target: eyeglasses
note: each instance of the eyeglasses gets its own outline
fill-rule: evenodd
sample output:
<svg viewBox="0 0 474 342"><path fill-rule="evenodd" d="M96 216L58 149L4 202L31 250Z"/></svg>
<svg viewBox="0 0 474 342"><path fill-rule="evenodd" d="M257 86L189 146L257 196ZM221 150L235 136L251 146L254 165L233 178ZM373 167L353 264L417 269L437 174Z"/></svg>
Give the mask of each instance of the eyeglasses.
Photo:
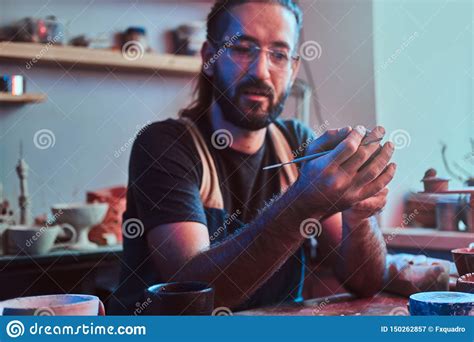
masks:
<svg viewBox="0 0 474 342"><path fill-rule="evenodd" d="M271 68L278 70L287 70L292 64L300 59L300 56L296 55L292 55L287 51L283 49L273 49L263 48L254 44L233 44L221 47L226 50L227 56L236 63L244 67L247 67L255 61L262 51L266 53Z"/></svg>

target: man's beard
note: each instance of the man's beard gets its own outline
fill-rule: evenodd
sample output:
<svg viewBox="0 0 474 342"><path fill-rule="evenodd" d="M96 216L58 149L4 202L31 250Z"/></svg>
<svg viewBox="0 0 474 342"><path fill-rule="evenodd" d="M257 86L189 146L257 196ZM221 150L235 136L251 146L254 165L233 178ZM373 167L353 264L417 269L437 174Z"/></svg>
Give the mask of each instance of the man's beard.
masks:
<svg viewBox="0 0 474 342"><path fill-rule="evenodd" d="M274 90L264 82L258 79L250 79L241 83L237 86L233 98L229 95L226 84L224 84L223 79L216 74L216 79L214 83L216 88L215 93L216 100L221 110L224 119L238 127L248 130L253 131L259 130L266 127L277 119L283 111L285 102L289 95L289 88L280 96L275 104L273 104L275 95ZM261 103L257 103L248 110L240 109L241 99L244 95L245 91L250 89L264 92L267 97L268 106L266 111L262 111L261 107Z"/></svg>

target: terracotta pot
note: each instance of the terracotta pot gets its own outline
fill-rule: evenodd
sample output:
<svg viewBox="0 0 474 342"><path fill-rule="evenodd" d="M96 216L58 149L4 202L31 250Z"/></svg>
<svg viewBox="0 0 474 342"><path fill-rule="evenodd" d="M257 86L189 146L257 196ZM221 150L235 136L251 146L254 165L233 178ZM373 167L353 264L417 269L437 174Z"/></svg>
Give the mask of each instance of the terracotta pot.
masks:
<svg viewBox="0 0 474 342"><path fill-rule="evenodd" d="M126 196L127 188L124 186L116 186L118 187L113 187L101 189L94 191L87 192L87 202L90 203L96 202L107 203L109 204L109 208L104 219L101 224L94 226L89 233L89 240L101 245L108 245L106 235L113 235L118 243L122 243L122 215L126 208Z"/></svg>
<svg viewBox="0 0 474 342"><path fill-rule="evenodd" d="M425 178L422 180L424 185L424 191L428 193L436 193L446 191L448 190L449 180L450 179L446 179L434 177L429 177L431 178Z"/></svg>
<svg viewBox="0 0 474 342"><path fill-rule="evenodd" d="M70 294L62 294L60 295L49 295L41 296L21 297L0 302L0 313L4 316L78 316L88 316L105 315L105 310L103 304L98 297L90 295Z"/></svg>
<svg viewBox="0 0 474 342"><path fill-rule="evenodd" d="M468 273L474 273L474 248L459 248L457 249L451 250L456 267L458 271L459 276L462 276Z"/></svg>
<svg viewBox="0 0 474 342"><path fill-rule="evenodd" d="M474 293L474 273L468 273L458 278L456 286L456 290L460 292Z"/></svg>

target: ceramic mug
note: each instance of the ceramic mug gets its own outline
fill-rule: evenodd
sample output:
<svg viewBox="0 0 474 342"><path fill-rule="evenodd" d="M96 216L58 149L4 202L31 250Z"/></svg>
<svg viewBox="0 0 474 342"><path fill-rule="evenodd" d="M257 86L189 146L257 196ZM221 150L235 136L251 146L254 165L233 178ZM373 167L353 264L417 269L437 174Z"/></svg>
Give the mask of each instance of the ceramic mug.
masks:
<svg viewBox="0 0 474 342"><path fill-rule="evenodd" d="M105 315L104 305L98 297L90 295L74 294L62 294L60 295L50 295L23 297L12 299L0 302L0 314L4 316L90 316Z"/></svg>
<svg viewBox="0 0 474 342"><path fill-rule="evenodd" d="M206 283L191 281L185 282L178 282L153 285L145 290L145 299L148 304L143 313L147 315L211 315L214 308L214 291L213 287Z"/></svg>
<svg viewBox="0 0 474 342"><path fill-rule="evenodd" d="M5 254L18 254L41 255L46 254L51 251L55 244L56 239L62 230L66 230L69 231L70 239L65 244L74 240L77 236L75 229L69 225L58 226L60 225L38 227L34 226L29 226L15 225L7 228L3 234L3 249Z"/></svg>

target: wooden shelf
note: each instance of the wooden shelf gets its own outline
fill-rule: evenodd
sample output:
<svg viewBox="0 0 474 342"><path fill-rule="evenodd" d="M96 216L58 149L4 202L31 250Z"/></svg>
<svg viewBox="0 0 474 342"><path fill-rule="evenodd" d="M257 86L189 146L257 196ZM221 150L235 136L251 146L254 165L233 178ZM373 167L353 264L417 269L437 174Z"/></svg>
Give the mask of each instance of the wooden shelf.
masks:
<svg viewBox="0 0 474 342"><path fill-rule="evenodd" d="M0 93L0 103L21 104L34 103L43 102L47 99L47 95L45 94L30 94L16 95L12 95L8 93Z"/></svg>
<svg viewBox="0 0 474 342"><path fill-rule="evenodd" d="M391 228L383 227L382 231L388 247L397 248L421 249L445 251L449 251L456 248L467 247L472 242L474 242L474 232L463 232L441 231L429 228Z"/></svg>
<svg viewBox="0 0 474 342"><path fill-rule="evenodd" d="M0 42L0 59L5 60L11 60L27 62L32 68L36 64L48 64L72 65L84 67L116 70L143 71L153 72L157 71L161 72L179 74L197 74L200 70L201 66L201 62L200 58L192 56L182 56L170 54L164 54L146 53L134 60L126 59L120 51L104 49L96 49L66 46L51 46L43 44L8 42Z"/></svg>

